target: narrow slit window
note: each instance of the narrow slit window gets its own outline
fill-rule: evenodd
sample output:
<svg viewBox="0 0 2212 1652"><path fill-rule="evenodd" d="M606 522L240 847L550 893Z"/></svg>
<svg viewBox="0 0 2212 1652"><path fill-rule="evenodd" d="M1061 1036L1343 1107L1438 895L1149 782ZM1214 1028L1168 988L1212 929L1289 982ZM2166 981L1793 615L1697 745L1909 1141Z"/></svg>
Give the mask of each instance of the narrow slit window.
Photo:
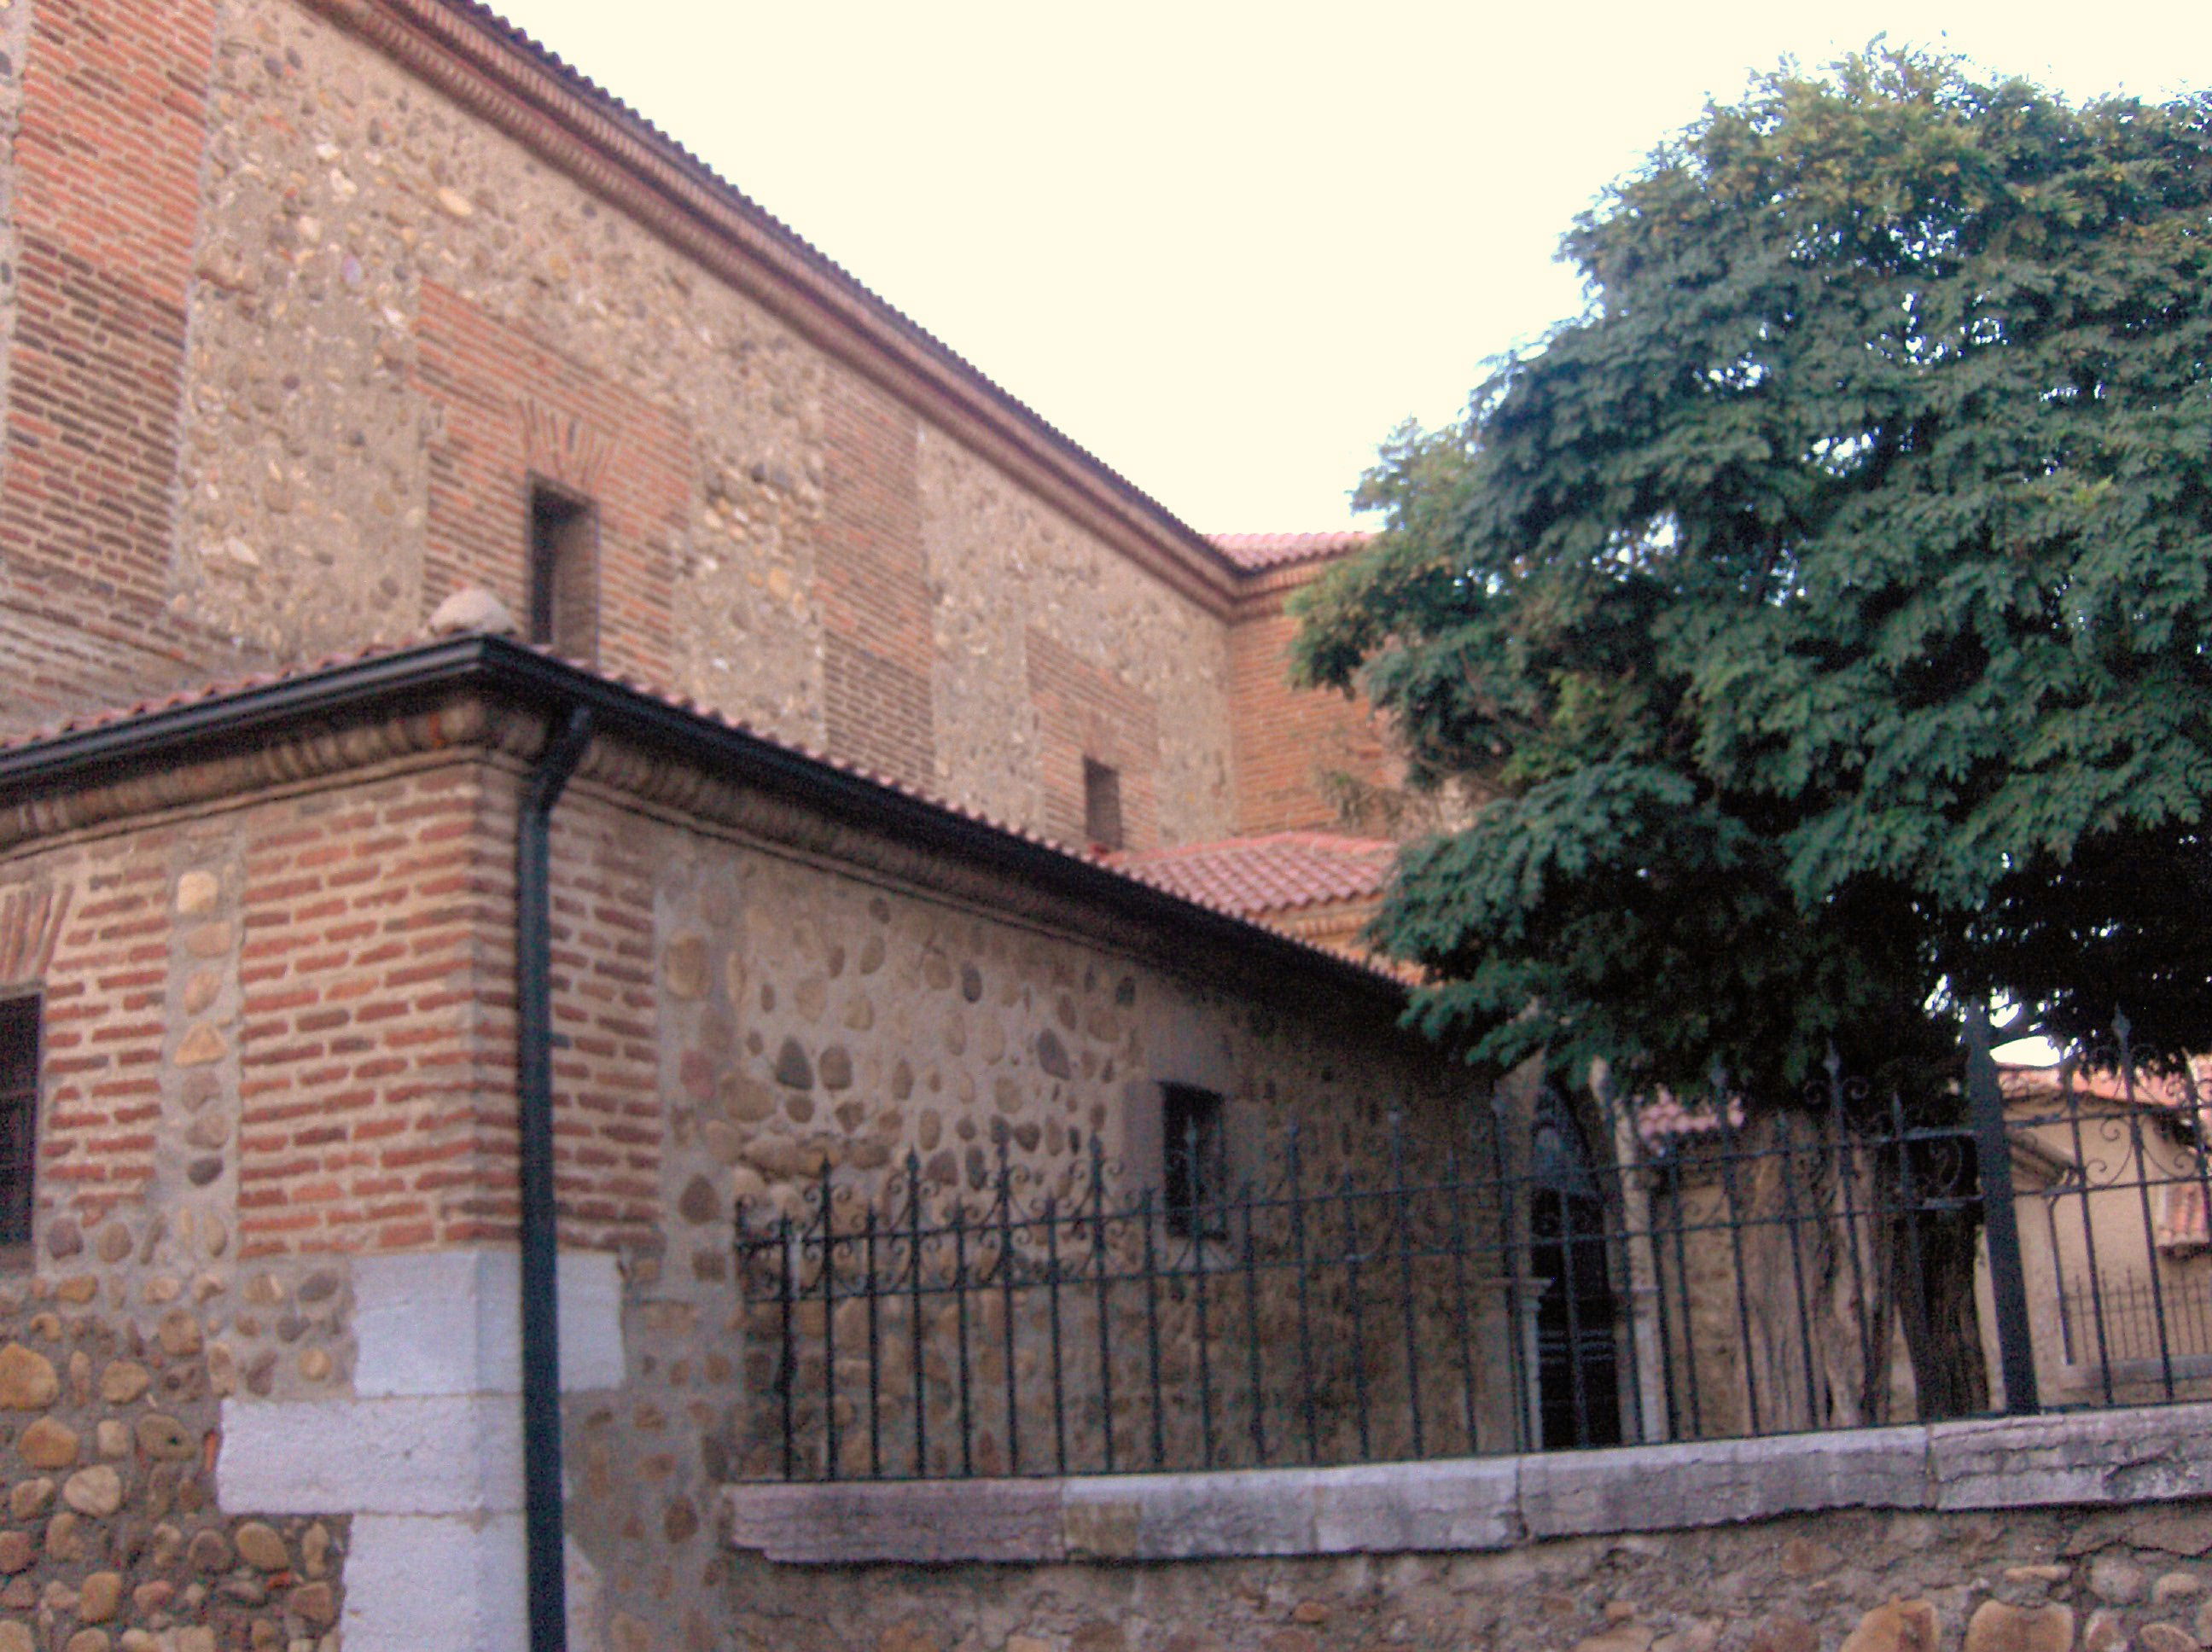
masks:
<svg viewBox="0 0 2212 1652"><path fill-rule="evenodd" d="M596 509L592 502L539 484L531 491L530 640L567 659L589 665L597 663L599 634L598 524Z"/></svg>
<svg viewBox="0 0 2212 1652"><path fill-rule="evenodd" d="M1125 847L1120 775L1116 768L1086 757L1084 762L1085 817L1086 838L1093 846L1115 851Z"/></svg>
<svg viewBox="0 0 2212 1652"><path fill-rule="evenodd" d="M0 1245L27 1245L32 1241L40 1035L40 1001L33 996L0 1001Z"/></svg>
<svg viewBox="0 0 2212 1652"><path fill-rule="evenodd" d="M1196 1087L1172 1084L1163 1086L1164 1175L1167 1230L1176 1237L1224 1237L1227 1224L1224 1203L1227 1195L1222 1096Z"/></svg>

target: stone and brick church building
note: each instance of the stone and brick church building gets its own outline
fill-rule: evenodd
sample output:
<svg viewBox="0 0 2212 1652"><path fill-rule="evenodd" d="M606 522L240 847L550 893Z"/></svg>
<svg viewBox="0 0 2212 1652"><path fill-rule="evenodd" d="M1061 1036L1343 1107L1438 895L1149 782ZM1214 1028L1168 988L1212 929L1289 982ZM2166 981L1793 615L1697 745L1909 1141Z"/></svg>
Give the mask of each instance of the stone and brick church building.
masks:
<svg viewBox="0 0 2212 1652"><path fill-rule="evenodd" d="M1444 1064L1396 1025L1401 987L1346 950L1382 881L1390 846L1343 819L1342 798L1389 787L1389 761L1363 707L1285 686L1284 598L1357 538L1197 534L623 107L469 0L21 0L0 11L0 1649L504 1648L524 1643L526 1600L554 1599L576 1646L717 1647L732 1581L709 1517L716 1483L743 1467L745 1364L728 1272L732 1201L786 1199L826 1160L862 1175L912 1158L946 1187L975 1185L1000 1139L1048 1186L1099 1141L1137 1178L1160 1174L1162 1096L1172 1087L1238 1152L1285 1127L1450 1105Z"/></svg>

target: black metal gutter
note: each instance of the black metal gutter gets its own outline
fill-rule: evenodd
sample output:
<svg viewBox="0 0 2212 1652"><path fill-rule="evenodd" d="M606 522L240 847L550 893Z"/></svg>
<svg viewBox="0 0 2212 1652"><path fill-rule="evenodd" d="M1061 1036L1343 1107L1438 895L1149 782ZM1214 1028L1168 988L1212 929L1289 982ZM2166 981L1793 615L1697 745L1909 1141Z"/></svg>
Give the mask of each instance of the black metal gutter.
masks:
<svg viewBox="0 0 2212 1652"><path fill-rule="evenodd" d="M563 1486L557 1293L558 1236L555 1173L551 1060L550 829L552 811L593 737L592 711L576 706L549 742L525 787L517 828L516 940L519 1115L521 1375L526 1574L530 1652L566 1652Z"/></svg>
<svg viewBox="0 0 2212 1652"><path fill-rule="evenodd" d="M1263 968L1286 969L1356 997L1403 1004L1407 988L1395 978L1249 921L1205 908L1058 848L972 817L501 638L471 636L431 642L310 671L0 750L0 798L21 790L54 791L112 780L130 770L238 747L239 736L301 720L365 711L390 700L427 701L437 694L471 689L520 701L551 718L579 708L590 710L602 735L638 742L888 834L1008 874L1038 889L1237 951Z"/></svg>

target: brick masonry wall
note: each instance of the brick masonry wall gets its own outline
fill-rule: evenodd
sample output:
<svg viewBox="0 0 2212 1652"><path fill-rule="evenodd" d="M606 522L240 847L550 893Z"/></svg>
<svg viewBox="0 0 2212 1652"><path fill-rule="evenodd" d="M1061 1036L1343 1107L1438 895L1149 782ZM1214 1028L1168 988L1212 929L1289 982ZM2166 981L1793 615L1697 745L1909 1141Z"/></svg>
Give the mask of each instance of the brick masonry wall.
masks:
<svg viewBox="0 0 2212 1652"><path fill-rule="evenodd" d="M916 461L919 425L912 413L875 388L841 374L830 380L824 409L823 518L817 560L817 604L825 631L825 736L830 750L915 785L929 785L936 756L929 684L933 655L932 596L925 577Z"/></svg>
<svg viewBox="0 0 2212 1652"><path fill-rule="evenodd" d="M643 1257L657 1254L662 1242L662 1172L665 1130L654 987L654 896L662 835L586 791L573 794L556 817L554 847L553 976L558 1049L555 1060L556 1175L566 1242L578 1247L624 1248Z"/></svg>
<svg viewBox="0 0 2212 1652"><path fill-rule="evenodd" d="M598 505L599 663L606 670L664 683L672 677L673 552L685 529L694 483L689 432L657 406L542 345L525 329L501 322L441 284L426 281L421 288L415 373L436 422L429 455L428 533L422 577L426 592L441 595L471 584L489 588L522 620L529 612L530 488L541 480Z"/></svg>
<svg viewBox="0 0 2212 1652"><path fill-rule="evenodd" d="M496 1129L484 1118L477 1041L486 932L512 920L486 896L479 860L491 859L478 776L457 765L259 808L246 817L240 847L242 934L238 955L240 1128L238 1197L241 1246L247 1255L407 1248L459 1242L511 1231L507 1197L486 1193Z"/></svg>
<svg viewBox="0 0 2212 1652"><path fill-rule="evenodd" d="M173 608L173 504L190 269L198 216L199 167L217 8L207 0L151 9L113 0L58 0L15 9L3 24L23 76L14 114L10 191L11 333L0 468L0 645L9 648L14 715L36 715L187 675L193 660L222 657L224 647Z"/></svg>
<svg viewBox="0 0 2212 1652"><path fill-rule="evenodd" d="M1289 649L1297 626L1273 595L1241 617L1231 633L1234 746L1237 780L1237 831L1247 835L1290 830L1387 829L1387 822L1345 808L1347 800L1363 793L1389 793L1401 779L1389 754L1378 720L1364 701L1329 692L1293 690L1289 683Z"/></svg>
<svg viewBox="0 0 2212 1652"><path fill-rule="evenodd" d="M66 914L46 943L46 967L17 978L22 984L42 986L42 1121L39 1137L38 1178L42 1206L85 1226L95 1225L108 1211L141 1200L153 1175L155 1127L162 1109L172 953L168 840L155 833L84 864L66 882L42 878L21 889L13 902L23 907L51 902Z"/></svg>
<svg viewBox="0 0 2212 1652"><path fill-rule="evenodd" d="M1064 842L1079 847L1086 843L1085 759L1113 768L1118 774L1125 847L1145 850L1160 842L1158 765L1161 721L1157 706L1139 689L1085 660L1036 627L1024 638L1031 700L1036 710L1045 833Z"/></svg>

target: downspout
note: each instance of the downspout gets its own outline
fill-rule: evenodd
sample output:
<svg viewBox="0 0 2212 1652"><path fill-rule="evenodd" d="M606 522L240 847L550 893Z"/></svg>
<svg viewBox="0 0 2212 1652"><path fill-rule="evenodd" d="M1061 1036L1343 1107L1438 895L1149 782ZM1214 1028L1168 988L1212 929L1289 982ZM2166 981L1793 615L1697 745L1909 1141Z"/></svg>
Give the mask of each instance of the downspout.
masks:
<svg viewBox="0 0 2212 1652"><path fill-rule="evenodd" d="M564 1522L557 1296L557 1242L551 1076L550 830L550 813L592 738L592 713L574 705L527 778L518 824L516 906L521 1376L526 1553L530 1652L566 1652Z"/></svg>

